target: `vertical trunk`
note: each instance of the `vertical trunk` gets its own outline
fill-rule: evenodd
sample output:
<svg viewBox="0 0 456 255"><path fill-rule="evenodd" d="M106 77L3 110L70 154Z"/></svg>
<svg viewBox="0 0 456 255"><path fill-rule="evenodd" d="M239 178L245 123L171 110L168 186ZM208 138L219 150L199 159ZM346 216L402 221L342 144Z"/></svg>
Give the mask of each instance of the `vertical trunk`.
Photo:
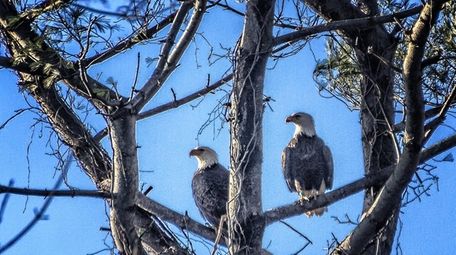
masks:
<svg viewBox="0 0 456 255"><path fill-rule="evenodd" d="M394 54L396 49L396 44L391 36L378 28L372 30L364 35L356 47L357 56L364 76L361 89L363 96L360 115L362 127L362 137L365 173L365 175L375 173L389 166L396 164L398 156L395 150L396 146L391 128L394 123L393 89L394 75L392 68L384 62L393 63ZM399 204L391 210L392 216L381 233L378 233L377 239L372 241L363 254L390 254L391 248L394 238L399 208ZM366 190L363 207L363 213L369 209L381 189L381 185ZM368 54L368 49L373 54ZM379 55L383 60L379 60Z"/></svg>
<svg viewBox="0 0 456 255"><path fill-rule="evenodd" d="M234 83L231 99L232 105L231 114L232 118L231 127L231 169L228 213L229 249L231 254L261 254L262 239L265 225L261 215L262 211L261 194L262 151L263 86L266 64L271 50L272 34L272 26L274 10L274 0L263 1L252 0L247 2L247 9L242 37L237 50Z"/></svg>
<svg viewBox="0 0 456 255"><path fill-rule="evenodd" d="M143 254L140 244L140 239L137 233L134 225L136 192L138 191L138 168L135 131L136 127L136 119L130 114L124 113L118 118L113 120L109 120L110 136L113 153L113 166L112 191L116 198L112 200L110 218L113 237L117 247L122 254Z"/></svg>

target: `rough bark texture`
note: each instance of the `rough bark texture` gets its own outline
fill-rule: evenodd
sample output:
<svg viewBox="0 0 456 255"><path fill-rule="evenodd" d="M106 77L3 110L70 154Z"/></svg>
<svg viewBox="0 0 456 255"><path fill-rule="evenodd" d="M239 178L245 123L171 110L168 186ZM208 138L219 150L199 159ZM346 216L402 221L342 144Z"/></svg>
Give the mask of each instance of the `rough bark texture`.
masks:
<svg viewBox="0 0 456 255"><path fill-rule="evenodd" d="M139 238L134 225L135 211L136 193L138 189L138 168L135 131L136 127L136 119L131 115L123 113L120 118L113 120L109 120L110 135L113 157L112 193L116 195L116 199L112 199L112 208L110 214L111 228L116 246L121 253L130 254L143 254L140 244Z"/></svg>
<svg viewBox="0 0 456 255"><path fill-rule="evenodd" d="M247 1L247 9L242 36L237 49L233 91L231 97L231 168L228 210L229 246L230 254L260 254L265 222L261 215L262 211L261 196L262 149L263 86L266 64L270 53L272 40L272 25L274 10L274 0L262 1Z"/></svg>

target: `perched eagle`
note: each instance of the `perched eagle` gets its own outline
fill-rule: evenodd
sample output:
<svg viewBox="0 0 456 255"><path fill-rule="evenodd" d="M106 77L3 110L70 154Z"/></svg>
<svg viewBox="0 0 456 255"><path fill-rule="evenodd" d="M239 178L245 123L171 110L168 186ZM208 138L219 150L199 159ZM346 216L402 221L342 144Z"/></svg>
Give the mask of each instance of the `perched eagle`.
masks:
<svg viewBox="0 0 456 255"><path fill-rule="evenodd" d="M197 207L204 218L212 225L218 229L221 217L226 214L226 204L228 200L229 172L226 168L219 164L216 152L210 148L202 146L191 150L189 154L191 156L195 156L198 162L198 170L194 173L192 181L192 192Z"/></svg>
<svg viewBox="0 0 456 255"><path fill-rule="evenodd" d="M282 166L285 179L290 192L297 192L302 200L309 200L320 194L324 193L326 189L331 189L333 182L333 162L330 149L326 146L323 140L316 135L314 121L311 115L301 112L292 114L292 115L286 118L286 122L290 122L294 123L296 127L294 135L282 154ZM306 213L309 218L314 214L321 216L327 208L320 208Z"/></svg>

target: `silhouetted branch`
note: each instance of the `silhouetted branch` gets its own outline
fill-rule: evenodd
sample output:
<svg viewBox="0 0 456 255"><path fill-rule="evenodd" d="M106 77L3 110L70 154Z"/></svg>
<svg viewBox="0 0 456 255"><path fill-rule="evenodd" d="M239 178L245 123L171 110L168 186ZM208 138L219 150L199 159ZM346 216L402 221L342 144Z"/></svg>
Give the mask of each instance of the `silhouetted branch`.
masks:
<svg viewBox="0 0 456 255"><path fill-rule="evenodd" d="M70 2L72 1L68 0L55 0L57 1L50 0L46 0L44 1L32 8L26 10L19 15L20 19L26 19L30 22L35 20L37 17L46 12L48 12L56 10L64 6ZM22 22L19 19L18 22Z"/></svg>
<svg viewBox="0 0 456 255"><path fill-rule="evenodd" d="M47 197L51 196L58 197L84 197L105 198L110 198L112 197L111 193L94 190L55 190L39 189L19 188L1 185L0 186L0 194L5 193L10 194L30 196L42 196Z"/></svg>
<svg viewBox="0 0 456 255"><path fill-rule="evenodd" d="M430 138L435 131L445 119L448 111L451 107L453 103L453 102L456 98L456 83L452 85L454 86L453 87L449 96L447 97L438 114L435 118L428 123L426 124L425 129L426 130L424 139L424 143L426 143Z"/></svg>
<svg viewBox="0 0 456 255"><path fill-rule="evenodd" d="M4 127L12 120L16 117L18 116L24 112L31 109L32 108L26 108L24 109L20 109L15 111L15 113L0 125L0 129L6 128Z"/></svg>

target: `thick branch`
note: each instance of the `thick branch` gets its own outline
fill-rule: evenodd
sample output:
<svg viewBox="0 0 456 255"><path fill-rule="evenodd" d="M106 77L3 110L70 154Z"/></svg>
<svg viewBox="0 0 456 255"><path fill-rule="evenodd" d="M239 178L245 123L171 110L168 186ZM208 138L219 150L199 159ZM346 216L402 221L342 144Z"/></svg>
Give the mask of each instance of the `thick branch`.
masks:
<svg viewBox="0 0 456 255"><path fill-rule="evenodd" d="M327 206L349 196L350 196L374 185L377 185L384 182L393 171L395 167L389 167L374 175L370 175L359 179L353 182L334 190L319 196L315 199L307 202L296 201L295 203L283 206L266 211L264 215L267 224L271 224L277 221L290 217L300 215L308 211Z"/></svg>
<svg viewBox="0 0 456 255"><path fill-rule="evenodd" d="M44 13L57 10L63 7L70 2L72 1L70 0L45 0L36 6L32 8L26 10L20 14L20 18L23 19L27 19L29 23L30 22L33 21L38 17Z"/></svg>
<svg viewBox="0 0 456 255"><path fill-rule="evenodd" d="M79 94L89 99L98 99L93 102L102 111L105 105L112 105L112 101L116 102L120 99L115 92L97 81L87 76L87 80L84 81L80 76L79 68L71 63L64 60L60 56L56 51L43 41L41 37L33 30L31 21L25 20L21 20L21 22L16 22L19 15L13 5L2 2L3 6L0 6L0 25L3 29L5 38L13 59L17 59L19 63L12 63L11 68L19 67L28 66L35 65L33 71L15 69L25 73L32 73L41 76L43 86L46 87L54 86L56 82L63 79L66 83ZM3 63L8 64L7 59Z"/></svg>
<svg viewBox="0 0 456 255"><path fill-rule="evenodd" d="M182 229L185 229L194 233L209 240L214 241L216 237L215 231L211 228L204 225L192 219L187 215L183 215L152 200L143 194L138 192L137 197L137 206L145 211L149 213L157 216L161 219L170 223Z"/></svg>
<svg viewBox="0 0 456 255"><path fill-rule="evenodd" d="M311 27L302 28L301 30L293 32L283 35L279 36L274 39L274 44L276 45L284 43L291 43L298 40L304 39L309 36L319 33L328 31L337 30L352 29L354 27L361 30L370 28L376 25L390 22L394 22L398 19L401 19L409 17L419 13L422 10L423 6L418 6L407 10L387 15L381 16L374 16L341 20L334 21L324 24Z"/></svg>
<svg viewBox="0 0 456 255"><path fill-rule="evenodd" d="M116 199L112 200L110 215L110 222L113 238L117 248L122 254L131 255L138 255L144 253L140 238L137 233L134 221L136 217L136 210L134 210L139 181L137 151L135 129L136 131L136 121L135 117L127 112L119 113L120 117L115 119L109 119L110 138L113 154L112 194L117 194ZM154 247L156 252L163 252L161 247Z"/></svg>

